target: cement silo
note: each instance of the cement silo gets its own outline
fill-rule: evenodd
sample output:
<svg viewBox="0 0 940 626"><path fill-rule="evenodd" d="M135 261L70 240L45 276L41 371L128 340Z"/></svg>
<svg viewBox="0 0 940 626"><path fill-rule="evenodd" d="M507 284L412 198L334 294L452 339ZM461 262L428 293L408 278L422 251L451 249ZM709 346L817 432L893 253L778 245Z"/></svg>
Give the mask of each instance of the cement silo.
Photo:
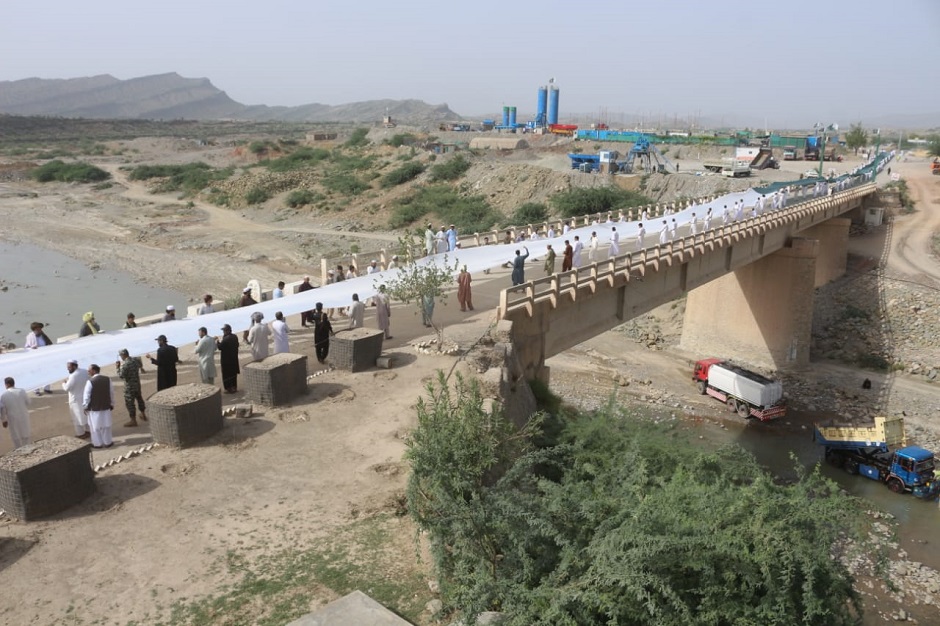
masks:
<svg viewBox="0 0 940 626"><path fill-rule="evenodd" d="M547 124L547 113L548 91L547 86L540 86L538 90L537 113L535 120L537 126L543 126Z"/></svg>
<svg viewBox="0 0 940 626"><path fill-rule="evenodd" d="M517 117L517 109L514 105L509 108L509 127L516 127Z"/></svg>
<svg viewBox="0 0 940 626"><path fill-rule="evenodd" d="M555 85L551 85L550 88L547 113L547 123L550 124L558 124L559 106L559 90Z"/></svg>
<svg viewBox="0 0 940 626"><path fill-rule="evenodd" d="M504 105L502 113L502 127L508 127L509 123L510 107Z"/></svg>

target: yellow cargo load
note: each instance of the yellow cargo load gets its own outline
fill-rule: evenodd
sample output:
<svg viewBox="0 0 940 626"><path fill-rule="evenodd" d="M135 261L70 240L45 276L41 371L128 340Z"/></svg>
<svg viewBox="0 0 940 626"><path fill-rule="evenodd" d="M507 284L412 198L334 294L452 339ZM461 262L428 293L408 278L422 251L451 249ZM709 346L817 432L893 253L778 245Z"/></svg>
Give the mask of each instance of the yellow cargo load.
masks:
<svg viewBox="0 0 940 626"><path fill-rule="evenodd" d="M874 426L836 425L816 425L817 432L828 444L851 444L870 447L886 447L890 448L907 446L903 418L899 417L892 417L876 416L874 420Z"/></svg>

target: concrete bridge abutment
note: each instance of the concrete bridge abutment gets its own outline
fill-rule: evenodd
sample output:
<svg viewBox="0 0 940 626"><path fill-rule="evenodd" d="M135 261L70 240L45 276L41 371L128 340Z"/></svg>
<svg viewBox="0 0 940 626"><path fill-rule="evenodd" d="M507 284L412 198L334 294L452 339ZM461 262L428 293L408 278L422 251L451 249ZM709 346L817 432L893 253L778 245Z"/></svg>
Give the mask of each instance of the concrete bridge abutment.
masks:
<svg viewBox="0 0 940 626"><path fill-rule="evenodd" d="M680 347L701 357L736 358L753 364L775 369L798 369L808 366L809 360L814 294L820 245L818 239L792 238L787 246L774 253L691 290L688 295Z"/></svg>

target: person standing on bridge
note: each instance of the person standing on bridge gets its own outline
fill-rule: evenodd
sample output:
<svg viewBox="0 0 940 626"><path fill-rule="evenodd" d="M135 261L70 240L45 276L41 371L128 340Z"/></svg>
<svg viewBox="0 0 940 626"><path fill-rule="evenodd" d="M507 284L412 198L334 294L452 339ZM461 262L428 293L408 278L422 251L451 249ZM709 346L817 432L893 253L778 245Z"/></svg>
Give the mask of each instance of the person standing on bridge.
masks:
<svg viewBox="0 0 940 626"><path fill-rule="evenodd" d="M661 230L659 234L659 241L660 245L665 245L669 240L669 228L667 220L663 220Z"/></svg>
<svg viewBox="0 0 940 626"><path fill-rule="evenodd" d="M547 253L546 258L544 264L544 269L548 277L554 274L555 268L556 253L553 249L551 244L547 244Z"/></svg>
<svg viewBox="0 0 940 626"><path fill-rule="evenodd" d="M576 235L574 238L573 255L573 268L576 269L580 267L582 261L581 256L583 248L583 244L580 240L579 236Z"/></svg>
<svg viewBox="0 0 940 626"><path fill-rule="evenodd" d="M562 271L571 271L573 264L573 256L574 252L569 240L565 240L565 249L563 254L563 258Z"/></svg>
<svg viewBox="0 0 940 626"><path fill-rule="evenodd" d="M611 227L611 233L609 243L608 254L608 258L611 259L619 255L619 234L616 229L616 227Z"/></svg>
<svg viewBox="0 0 940 626"><path fill-rule="evenodd" d="M708 208L704 221L703 228L703 232L707 232L711 226L712 213L712 209Z"/></svg>
<svg viewBox="0 0 940 626"><path fill-rule="evenodd" d="M513 286L520 285L525 282L525 271L524 264L529 255L527 247L523 246L526 254L522 255L519 250L514 251L516 255L512 263L512 269L511 278Z"/></svg>
<svg viewBox="0 0 940 626"><path fill-rule="evenodd" d="M670 239L674 241L677 236L677 223L676 218L672 218L670 229Z"/></svg>
<svg viewBox="0 0 940 626"><path fill-rule="evenodd" d="M636 240L636 250L639 251L643 249L644 245L644 239L646 234L646 230L641 221L638 225Z"/></svg>
<svg viewBox="0 0 940 626"><path fill-rule="evenodd" d="M698 230L696 214L693 212L691 216L690 225L690 235L695 236L698 234Z"/></svg>
<svg viewBox="0 0 940 626"><path fill-rule="evenodd" d="M597 261L597 253L599 241L596 231L592 231L592 232L588 247L588 258L589 262L593 264Z"/></svg>

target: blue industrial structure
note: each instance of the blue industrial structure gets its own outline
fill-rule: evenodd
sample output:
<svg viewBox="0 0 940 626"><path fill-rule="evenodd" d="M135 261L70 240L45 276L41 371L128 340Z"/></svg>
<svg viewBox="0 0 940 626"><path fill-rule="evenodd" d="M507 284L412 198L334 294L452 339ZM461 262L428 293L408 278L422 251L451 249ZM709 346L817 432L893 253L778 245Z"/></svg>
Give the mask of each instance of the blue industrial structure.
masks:
<svg viewBox="0 0 940 626"><path fill-rule="evenodd" d="M547 115L547 122L549 125L558 123L559 107L559 90L553 83L550 87Z"/></svg>
<svg viewBox="0 0 940 626"><path fill-rule="evenodd" d="M537 111L533 126L534 127L543 127L547 125L547 113L548 91L546 86L540 86L538 90Z"/></svg>
<svg viewBox="0 0 940 626"><path fill-rule="evenodd" d="M617 151L610 151L607 161L613 164L608 173L633 173L635 168L647 173L660 172L660 173L675 172L675 167L659 150L650 140L648 136L637 132L635 142L623 161L615 161ZM593 155L569 153L572 168L584 172L600 171L603 160L601 155Z"/></svg>
<svg viewBox="0 0 940 626"><path fill-rule="evenodd" d="M509 108L509 126L513 128L517 127L517 107L513 106Z"/></svg>
<svg viewBox="0 0 940 626"><path fill-rule="evenodd" d="M509 127L509 107L504 105L502 115L502 127Z"/></svg>

